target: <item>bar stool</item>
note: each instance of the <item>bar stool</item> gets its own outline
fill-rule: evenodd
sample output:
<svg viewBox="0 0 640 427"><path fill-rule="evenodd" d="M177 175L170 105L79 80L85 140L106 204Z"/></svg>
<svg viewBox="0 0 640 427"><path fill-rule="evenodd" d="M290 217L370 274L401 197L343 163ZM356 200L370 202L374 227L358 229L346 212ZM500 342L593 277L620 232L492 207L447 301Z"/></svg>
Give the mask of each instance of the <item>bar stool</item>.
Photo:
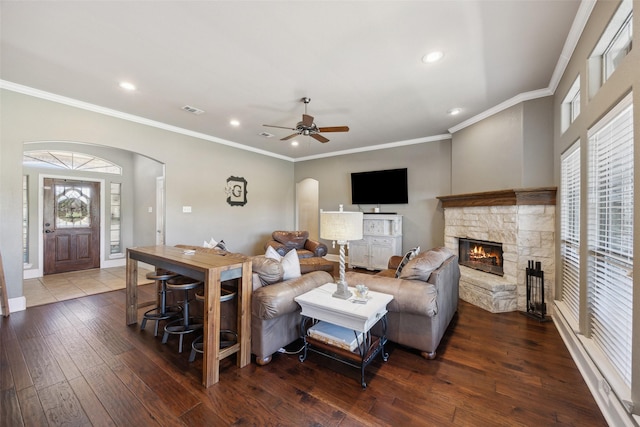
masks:
<svg viewBox="0 0 640 427"><path fill-rule="evenodd" d="M203 287L203 282L184 276L178 276L178 277L168 280L166 285L169 290L184 291L184 299L182 307L182 318L168 323L165 327L162 342L165 345L170 334L179 335L179 353L182 353L183 341L183 336L187 334L203 328L203 324L196 324L194 318L190 317L189 312L189 298L188 291L194 289Z"/></svg>
<svg viewBox="0 0 640 427"><path fill-rule="evenodd" d="M161 269L158 269L154 272L149 272L146 276L147 279L156 281L159 285L160 305L144 313L141 324L140 329L144 331L147 321L150 320L155 321L154 336L158 336L158 325L161 320L167 320L175 317L180 314L180 307L171 306L167 308L166 301L167 288L166 285L167 281L178 276L178 274Z"/></svg>
<svg viewBox="0 0 640 427"><path fill-rule="evenodd" d="M226 329L220 331L220 348L225 348L235 344L238 338L236 331ZM189 358L189 362L194 362L197 353L202 354L204 345L203 340L203 335L201 335L192 342L192 350ZM220 301L222 303L234 300L237 294L236 289L230 289L226 287L222 287ZM197 301L204 302L204 292L195 294L195 296ZM222 315L221 318L220 316L222 326Z"/></svg>

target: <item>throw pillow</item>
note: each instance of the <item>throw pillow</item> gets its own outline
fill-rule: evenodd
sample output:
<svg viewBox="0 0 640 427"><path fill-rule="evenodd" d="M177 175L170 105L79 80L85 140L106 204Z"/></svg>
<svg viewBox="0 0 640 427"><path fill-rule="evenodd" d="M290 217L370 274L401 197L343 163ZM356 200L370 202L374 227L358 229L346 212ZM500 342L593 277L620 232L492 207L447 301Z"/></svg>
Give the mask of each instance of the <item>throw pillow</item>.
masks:
<svg viewBox="0 0 640 427"><path fill-rule="evenodd" d="M427 281L433 271L439 268L443 262L449 258L452 254L448 251L436 250L430 250L417 256L408 262L400 274L399 278L404 279Z"/></svg>
<svg viewBox="0 0 640 427"><path fill-rule="evenodd" d="M279 261L265 256L257 256L252 258L252 269L254 273L257 273L262 286L264 286L279 282L283 280L284 272L282 265Z"/></svg>
<svg viewBox="0 0 640 427"><path fill-rule="evenodd" d="M269 258L274 259L281 263L284 272L283 275L283 280L287 280L301 276L301 273L299 259L296 251L289 251L284 257L279 254L273 247L269 246L266 251L265 257Z"/></svg>
<svg viewBox="0 0 640 427"><path fill-rule="evenodd" d="M299 258L296 251L292 250L287 253L282 259L281 263L284 271L283 280L287 280L299 277L301 276L301 270L300 265Z"/></svg>
<svg viewBox="0 0 640 427"><path fill-rule="evenodd" d="M403 269L408 262L417 256L420 252L420 246L418 246L414 248L407 252L401 261L396 271L395 276L397 278L399 278Z"/></svg>

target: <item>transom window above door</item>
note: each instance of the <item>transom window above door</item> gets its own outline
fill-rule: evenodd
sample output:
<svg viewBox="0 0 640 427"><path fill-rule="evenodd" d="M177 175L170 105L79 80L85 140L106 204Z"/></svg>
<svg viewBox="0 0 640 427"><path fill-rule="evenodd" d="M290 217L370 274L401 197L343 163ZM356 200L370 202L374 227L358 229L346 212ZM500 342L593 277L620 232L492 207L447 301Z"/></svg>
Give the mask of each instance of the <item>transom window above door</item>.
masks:
<svg viewBox="0 0 640 427"><path fill-rule="evenodd" d="M23 155L23 165L29 167L42 167L60 169L105 173L121 175L123 171L121 167L111 162L98 157L82 153L66 151L42 150L34 150L30 151L25 151Z"/></svg>

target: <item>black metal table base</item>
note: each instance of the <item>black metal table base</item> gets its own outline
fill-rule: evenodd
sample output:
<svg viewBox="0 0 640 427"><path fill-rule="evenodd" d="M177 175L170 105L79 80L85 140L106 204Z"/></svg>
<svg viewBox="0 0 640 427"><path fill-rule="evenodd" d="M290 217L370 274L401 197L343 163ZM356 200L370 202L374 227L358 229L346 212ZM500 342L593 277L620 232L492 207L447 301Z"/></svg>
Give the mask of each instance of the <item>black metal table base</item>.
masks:
<svg viewBox="0 0 640 427"><path fill-rule="evenodd" d="M363 336L361 342L358 336L358 332L354 331L357 342L357 350L353 352L313 338L307 335L307 325L315 323L317 321L302 315L301 327L301 334L304 344L302 353L299 357L300 362L305 362L309 351L319 354L344 364L360 369L361 373L361 385L364 390L367 386L365 379L365 369L375 358L379 353L385 363L388 359L389 355L384 349L387 340L386 337L387 319L385 314L381 319L383 331L382 336L373 336L369 330Z"/></svg>

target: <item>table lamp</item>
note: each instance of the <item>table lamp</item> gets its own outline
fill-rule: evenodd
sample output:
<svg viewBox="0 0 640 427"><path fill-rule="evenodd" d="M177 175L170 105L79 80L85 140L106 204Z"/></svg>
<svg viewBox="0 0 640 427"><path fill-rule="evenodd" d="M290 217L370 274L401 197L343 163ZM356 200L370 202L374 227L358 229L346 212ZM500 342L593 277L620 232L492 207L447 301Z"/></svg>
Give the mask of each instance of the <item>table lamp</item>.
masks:
<svg viewBox="0 0 640 427"><path fill-rule="evenodd" d="M345 246L351 240L361 240L363 237L363 213L343 211L343 205L339 205L339 211L321 211L320 238L333 241L333 248L338 243L340 252L339 259L339 272L340 276L337 285L337 291L331 296L342 299L348 299L353 294L349 291L345 278Z"/></svg>

